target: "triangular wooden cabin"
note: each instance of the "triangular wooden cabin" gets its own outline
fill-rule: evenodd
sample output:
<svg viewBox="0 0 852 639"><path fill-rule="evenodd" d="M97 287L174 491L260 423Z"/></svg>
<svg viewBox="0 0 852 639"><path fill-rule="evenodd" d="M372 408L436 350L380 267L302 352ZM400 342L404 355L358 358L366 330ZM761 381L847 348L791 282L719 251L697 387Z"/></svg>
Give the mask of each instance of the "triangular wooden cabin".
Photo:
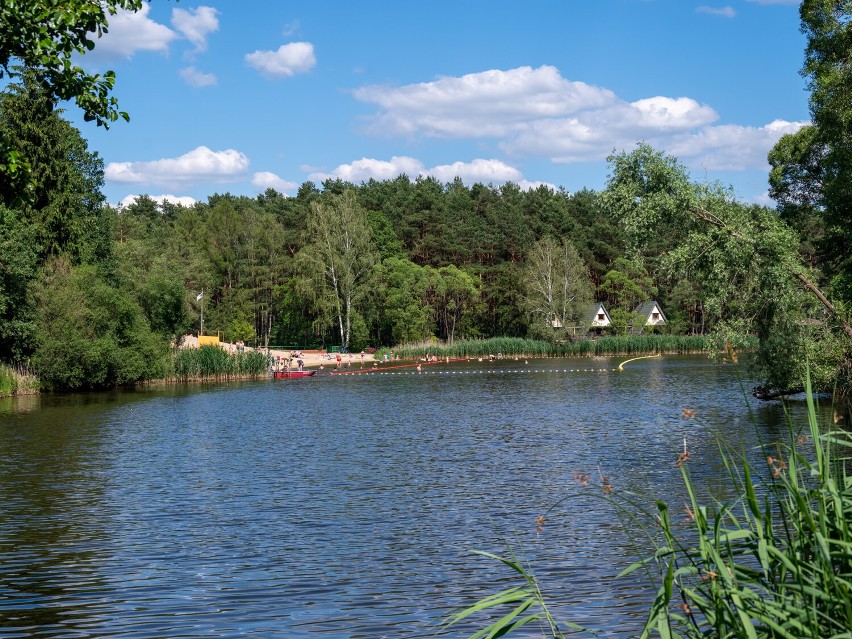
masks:
<svg viewBox="0 0 852 639"><path fill-rule="evenodd" d="M640 318L636 325L631 327L630 333L638 335L642 333L646 327L654 327L665 325L667 321L666 317L658 303L652 300L646 302L635 309L634 314Z"/></svg>
<svg viewBox="0 0 852 639"><path fill-rule="evenodd" d="M611 317L602 302L596 302L588 308L587 312L583 315L583 326L590 332L594 332L600 334L603 328L609 327L612 323Z"/></svg>

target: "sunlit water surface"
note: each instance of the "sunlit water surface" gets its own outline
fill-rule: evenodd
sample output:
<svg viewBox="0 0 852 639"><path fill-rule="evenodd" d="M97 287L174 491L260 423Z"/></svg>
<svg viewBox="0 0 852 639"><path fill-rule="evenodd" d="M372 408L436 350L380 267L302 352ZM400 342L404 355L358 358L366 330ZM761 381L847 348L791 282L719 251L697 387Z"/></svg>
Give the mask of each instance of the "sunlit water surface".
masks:
<svg viewBox="0 0 852 639"><path fill-rule="evenodd" d="M638 360L614 371L622 358L473 362L358 376L319 376L309 379L0 400L0 637L423 637L434 635L446 613L518 581L504 566L471 553L476 549L504 554L507 544L530 561L557 617L588 626L604 636L631 637L641 628L652 593L643 577L613 578L637 557L640 535L602 496L601 476L609 477L615 499L626 490L640 493L649 510L661 495L678 511L685 502L676 460L686 437L691 470L706 491L718 496L725 488L717 441L760 458L756 445L785 438L783 411L778 404L760 404L744 396L737 369L694 356ZM486 618L449 630L449 636L469 636ZM573 473L589 474L589 487L578 486ZM683 419L683 407L697 410L694 419ZM535 530L538 515L546 515L542 530Z"/></svg>

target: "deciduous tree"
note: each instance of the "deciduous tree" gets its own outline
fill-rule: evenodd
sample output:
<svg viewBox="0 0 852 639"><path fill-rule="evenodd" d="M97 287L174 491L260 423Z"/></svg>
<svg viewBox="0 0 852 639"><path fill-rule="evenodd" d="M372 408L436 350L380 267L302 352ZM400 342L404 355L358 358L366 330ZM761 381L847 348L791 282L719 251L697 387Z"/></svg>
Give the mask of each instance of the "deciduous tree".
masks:
<svg viewBox="0 0 852 639"><path fill-rule="evenodd" d="M577 252L570 240L563 238L556 240L548 236L535 243L528 256L523 275L524 296L523 304L530 317L530 329L533 334L543 337L551 337L555 334L554 328L561 329L579 325L581 315L592 300L592 288L587 266Z"/></svg>
<svg viewBox="0 0 852 639"><path fill-rule="evenodd" d="M684 235L682 242L661 260L661 267L673 274L689 274L692 282L700 282L706 305L718 313L725 307L727 320L718 325L719 335L729 337L755 331L760 339L759 374L767 384L767 391L784 391L800 386L807 361L819 352L823 370L833 371L817 380L823 389L830 389L841 370L848 370L852 329L844 315L816 284L815 276L800 262L797 234L784 224L770 208L740 204L729 191L716 184L693 184L681 163L641 143L635 150L609 157L611 172L605 197L607 205L622 221L632 246L639 250L659 234L673 228ZM772 345L787 344L783 353Z"/></svg>
<svg viewBox="0 0 852 639"><path fill-rule="evenodd" d="M358 204L354 190L348 189L339 194L329 194L323 201L313 202L307 222L308 243L299 253L298 265L304 274L305 287L304 291L312 296L317 313L320 326L337 324L342 347L349 347L353 317L370 284L377 258L371 243L370 229L364 209Z"/></svg>
<svg viewBox="0 0 852 639"><path fill-rule="evenodd" d="M96 38L107 32L109 16L120 10L139 11L144 0L4 0L0 5L0 80L30 73L53 100L73 100L83 112L84 119L105 126L121 118L129 121L129 116L118 108L117 99L111 95L115 82L115 72L89 73L76 64L76 57L94 48ZM33 180L29 173L30 161L5 134L0 133L0 182L5 190L24 197Z"/></svg>

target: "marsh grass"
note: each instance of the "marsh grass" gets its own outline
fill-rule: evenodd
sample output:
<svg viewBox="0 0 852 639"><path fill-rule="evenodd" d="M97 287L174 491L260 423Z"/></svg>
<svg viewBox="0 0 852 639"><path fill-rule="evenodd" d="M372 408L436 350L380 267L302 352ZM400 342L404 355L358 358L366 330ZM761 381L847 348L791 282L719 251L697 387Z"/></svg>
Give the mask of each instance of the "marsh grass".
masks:
<svg viewBox="0 0 852 639"><path fill-rule="evenodd" d="M688 523L673 525L668 504L657 502L655 511L631 519L631 523L644 522L642 532L656 545L653 553L622 570L620 577L642 570L650 576L653 599L641 636L704 638L847 638L852 636L852 479L848 472L852 451L851 433L818 423L809 376L806 380L807 424L794 425L788 416L789 438L785 448L770 451L764 468L754 468L743 454L723 453L733 500L703 504L689 472L689 451L684 447L677 460L689 498ZM447 618L448 627L479 612L500 615L472 637L500 637L533 622L550 637L564 637L562 628L577 630L575 624L561 624L553 619L531 572L512 555L508 558L493 556L519 574L521 585L500 592L479 601ZM623 514L631 512L636 503L629 495L608 494L605 498Z"/></svg>
<svg viewBox="0 0 852 639"><path fill-rule="evenodd" d="M265 354L258 351L250 351L231 353L215 346L203 346L195 349L176 349L170 354L165 366L165 375L167 380L180 381L215 381L235 379L255 379L268 375L269 361Z"/></svg>
<svg viewBox="0 0 852 639"><path fill-rule="evenodd" d="M394 347L394 354L404 359L416 359L427 354L453 358L473 357L493 355L540 357L564 357L618 355L634 355L664 353L679 354L708 352L712 345L710 339L703 336L651 335L606 336L596 339L586 339L556 343L540 340L520 338L498 337L482 340L472 340L456 341L450 344L431 340ZM382 355L386 349L382 349L378 354Z"/></svg>
<svg viewBox="0 0 852 639"><path fill-rule="evenodd" d="M0 397L34 394L39 392L40 384L37 377L29 371L27 367L19 365L12 367L4 364L0 364Z"/></svg>

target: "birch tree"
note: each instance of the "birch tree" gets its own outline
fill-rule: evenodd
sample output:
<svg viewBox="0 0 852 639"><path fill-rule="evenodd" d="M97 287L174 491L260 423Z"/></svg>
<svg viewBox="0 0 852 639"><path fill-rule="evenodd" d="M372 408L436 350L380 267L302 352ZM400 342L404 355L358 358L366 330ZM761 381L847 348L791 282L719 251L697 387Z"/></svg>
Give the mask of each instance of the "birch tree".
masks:
<svg viewBox="0 0 852 639"><path fill-rule="evenodd" d="M524 305L531 318L530 328L533 333L544 336L553 334L553 328L564 328L577 325L583 310L592 302L592 288L588 268L570 241L566 237L558 241L548 236L537 242L529 253L524 271L523 280L525 284Z"/></svg>
<svg viewBox="0 0 852 639"><path fill-rule="evenodd" d="M342 193L329 195L321 201L313 202L307 221L307 243L299 254L298 264L303 271L302 276L303 292L311 298L317 317L314 323L316 329L320 331L335 324L338 328L342 347L349 348L353 319L370 285L378 259L371 241L371 234L365 211L358 203L354 190L347 190Z"/></svg>

